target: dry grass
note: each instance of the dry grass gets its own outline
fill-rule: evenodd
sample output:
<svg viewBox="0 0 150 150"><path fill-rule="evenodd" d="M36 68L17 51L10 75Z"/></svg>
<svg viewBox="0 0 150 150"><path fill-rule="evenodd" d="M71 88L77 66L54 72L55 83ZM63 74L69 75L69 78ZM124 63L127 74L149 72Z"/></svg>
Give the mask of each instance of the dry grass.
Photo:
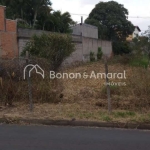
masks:
<svg viewBox="0 0 150 150"><path fill-rule="evenodd" d="M139 123L143 122L144 123L149 123L150 121L150 111L147 111L149 112L142 114L137 112L118 110L114 110L112 114L110 115L109 116L106 109L99 109L101 108L95 106L94 103L87 103L79 102L81 103L77 103L69 104L70 103L62 104L62 103L55 105L57 104L51 104L47 103L43 104L35 104L34 106L34 110L32 113L29 111L29 107L27 104L19 103L15 103L15 107L9 108L8 107L4 108L4 107L0 109L0 118L4 117L6 118L10 118L15 120L23 118L24 119L54 119L52 120L64 119L73 120L71 119L90 121L112 122L120 122L125 123L130 122L135 123L135 122Z"/></svg>
<svg viewBox="0 0 150 150"><path fill-rule="evenodd" d="M15 107L10 108L8 107L3 107L0 110L0 117L14 117L23 118L62 119L72 119L85 120L108 121L134 122L150 122L150 110L149 112L150 104L150 77L149 75L150 71L142 68L135 68L117 63L115 64L109 64L109 72L114 73L122 73L125 69L127 78L122 80L116 79L111 80L111 82L126 82L126 86L111 86L111 95L113 112L111 116L107 114L107 105L106 88L104 85L105 79L71 79L58 80L55 82L49 84L49 80L42 81L33 83L34 108L34 112L30 114L27 102L27 97L22 96L22 97L26 98L22 102L21 95L19 94L21 102L14 103ZM84 64L84 65L63 70L63 72L72 73L81 73L81 74L85 72L89 75L92 71L104 73L104 64L101 62L96 62L94 63ZM50 96L54 101L55 97L59 97L60 93L63 93L63 99L57 104L48 102L56 102L51 100L49 101ZM24 91L27 87L27 84L25 84ZM16 90L18 86L19 87L17 82L16 86ZM20 92L21 93L22 86L21 85Z"/></svg>
<svg viewBox="0 0 150 150"><path fill-rule="evenodd" d="M109 65L109 72L112 73L120 73L124 71L125 69L126 73L127 79L114 79L109 81L112 82L118 83L119 82L126 83L126 86L111 86L111 92L112 104L114 109L130 110L138 110L145 111L149 109L150 105L150 81L150 77L149 75L150 71L142 68L136 68L130 67L127 65L116 64L113 64ZM68 103L72 102L85 101L85 103L88 101L96 101L96 105L103 106L103 108L107 108L107 103L106 86L104 86L105 80L106 79L75 79L73 80L64 80L63 86L65 87L63 92L65 96L65 101L70 102ZM102 73L105 72L103 63L96 62L96 63L89 64L85 66L82 66L71 69L68 69L67 72L81 72L79 73L87 72L87 74L89 74L93 71Z"/></svg>

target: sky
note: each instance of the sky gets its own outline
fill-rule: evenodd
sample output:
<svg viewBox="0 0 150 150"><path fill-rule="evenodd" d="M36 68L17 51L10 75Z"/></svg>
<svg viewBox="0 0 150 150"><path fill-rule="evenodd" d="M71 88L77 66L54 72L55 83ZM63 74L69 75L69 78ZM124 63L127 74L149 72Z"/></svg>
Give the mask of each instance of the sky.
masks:
<svg viewBox="0 0 150 150"><path fill-rule="evenodd" d="M63 13L67 11L72 15L72 18L73 20L78 22L79 24L81 21L81 15L74 15L77 14L84 14L82 15L85 21L89 14L95 6L96 4L100 2L100 1L101 0L55 0L51 0L52 4L52 8L56 11L56 10L60 10ZM139 27L142 31L143 32L148 29L149 24L150 25L150 10L149 8L150 4L150 0L114 0L121 4L123 4L126 9L128 9L129 13L129 19L135 26L139 26ZM102 0L101 1L105 2L110 1L108 0ZM149 18L136 18L138 17L149 17ZM135 18L130 18L132 17L137 17Z"/></svg>

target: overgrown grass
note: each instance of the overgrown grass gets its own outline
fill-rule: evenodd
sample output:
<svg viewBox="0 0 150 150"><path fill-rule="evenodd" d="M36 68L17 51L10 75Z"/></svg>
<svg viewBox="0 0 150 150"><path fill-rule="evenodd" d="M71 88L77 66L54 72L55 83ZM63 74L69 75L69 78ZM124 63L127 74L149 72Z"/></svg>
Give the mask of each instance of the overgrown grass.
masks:
<svg viewBox="0 0 150 150"><path fill-rule="evenodd" d="M133 117L135 116L135 112L127 111L125 112L114 112L113 115L115 118L120 118Z"/></svg>
<svg viewBox="0 0 150 150"><path fill-rule="evenodd" d="M149 60L148 56L139 56L141 57L136 57L131 60L130 59L129 65L136 67L142 67L147 69L149 65Z"/></svg>
<svg viewBox="0 0 150 150"><path fill-rule="evenodd" d="M1 72L2 80L2 86L0 83L0 102L2 105L6 104L13 105L13 102L28 102L29 98L29 87L28 89L29 84L27 79L24 80L23 77L23 72L24 66L27 64L23 64L21 67L20 64L22 63L18 62L14 62L13 60L7 60L9 61L4 61L1 63L0 64L1 67L3 67L3 72ZM44 69L45 73L45 77L44 79L34 71L33 70L32 75L30 79L32 81L30 82L31 88L30 92L32 96L32 98L34 103L40 102L44 103L45 102L53 103L57 103L61 101L60 95L63 88L62 87L61 81L55 80L50 80L49 76L49 72L50 64L40 59L38 63L35 58L33 64L36 63L38 64Z"/></svg>

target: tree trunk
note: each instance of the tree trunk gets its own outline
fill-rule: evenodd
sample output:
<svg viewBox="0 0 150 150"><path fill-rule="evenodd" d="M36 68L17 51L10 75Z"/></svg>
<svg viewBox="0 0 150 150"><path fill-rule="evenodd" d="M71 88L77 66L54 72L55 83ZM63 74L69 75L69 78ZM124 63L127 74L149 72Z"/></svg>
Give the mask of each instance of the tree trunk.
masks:
<svg viewBox="0 0 150 150"><path fill-rule="evenodd" d="M35 10L34 17L33 27L35 27L37 15L37 10Z"/></svg>

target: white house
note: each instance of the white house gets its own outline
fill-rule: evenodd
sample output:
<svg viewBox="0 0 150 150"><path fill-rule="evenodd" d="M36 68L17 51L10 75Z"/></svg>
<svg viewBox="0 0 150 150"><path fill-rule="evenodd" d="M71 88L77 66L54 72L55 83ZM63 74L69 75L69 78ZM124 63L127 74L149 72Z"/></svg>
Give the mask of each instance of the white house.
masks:
<svg viewBox="0 0 150 150"><path fill-rule="evenodd" d="M133 34L128 36L127 39L127 41L131 41L135 38L138 38L139 36L140 31L141 32L140 28L137 26L136 25L133 33Z"/></svg>

